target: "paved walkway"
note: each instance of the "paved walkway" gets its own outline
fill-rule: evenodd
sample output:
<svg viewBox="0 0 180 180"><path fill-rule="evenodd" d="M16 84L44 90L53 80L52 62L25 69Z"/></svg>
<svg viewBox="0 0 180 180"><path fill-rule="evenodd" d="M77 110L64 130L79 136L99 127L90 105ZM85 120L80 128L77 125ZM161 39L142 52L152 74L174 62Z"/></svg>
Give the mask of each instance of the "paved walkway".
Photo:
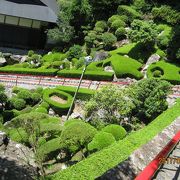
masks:
<svg viewBox="0 0 180 180"><path fill-rule="evenodd" d="M18 86L30 89L35 88L40 86L45 87L55 87L60 85L67 86L72 86L77 87L79 82L79 79L67 78L56 77L44 76L23 75L17 74L10 74L0 73L0 83L4 84L7 88L8 87ZM115 84L121 86L126 86L132 83L134 81L130 79L121 79L117 82L100 81L84 80L82 81L81 86L83 88L95 89L96 90L101 87L108 84ZM169 97L173 99L180 98L180 85L177 85L173 87L173 92Z"/></svg>

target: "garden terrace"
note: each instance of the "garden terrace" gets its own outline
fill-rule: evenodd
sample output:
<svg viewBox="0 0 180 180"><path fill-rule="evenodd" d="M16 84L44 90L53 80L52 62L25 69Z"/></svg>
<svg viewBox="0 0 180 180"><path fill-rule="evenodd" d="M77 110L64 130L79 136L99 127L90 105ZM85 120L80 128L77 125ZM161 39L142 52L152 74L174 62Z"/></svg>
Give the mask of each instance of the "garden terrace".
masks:
<svg viewBox="0 0 180 180"><path fill-rule="evenodd" d="M65 170L59 172L49 177L48 179L60 179L65 180L69 178L74 179L72 180L85 179L94 179L100 176L110 169L112 168L121 162L127 159L133 151L134 151L144 144L145 144L149 141L166 127L174 121L180 114L179 110L180 108L180 101L176 101L178 102L171 108L167 110L159 116L146 127L136 132L133 132L127 136L126 137L125 139L121 140L107 148L90 156L90 157L71 167Z"/></svg>

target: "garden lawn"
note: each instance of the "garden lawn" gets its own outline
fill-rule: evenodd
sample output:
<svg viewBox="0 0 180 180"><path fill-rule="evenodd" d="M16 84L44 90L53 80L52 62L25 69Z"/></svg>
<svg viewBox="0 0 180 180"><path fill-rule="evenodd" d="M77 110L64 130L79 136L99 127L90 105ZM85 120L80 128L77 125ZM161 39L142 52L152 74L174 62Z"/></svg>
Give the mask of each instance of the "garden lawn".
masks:
<svg viewBox="0 0 180 180"><path fill-rule="evenodd" d="M104 174L105 172L114 167L120 163L125 160L137 149L148 142L155 136L174 121L179 115L180 117L180 99L173 107L167 110L159 116L152 122L149 125L142 129L133 133L132 133L122 140L103 150L94 154L93 154L88 158L75 165L74 165L67 169L59 172L51 176L47 177L47 179L57 180L62 179L60 180L65 180L69 179L73 180L77 180L81 179L86 180L92 180Z"/></svg>
<svg viewBox="0 0 180 180"><path fill-rule="evenodd" d="M149 66L147 73L148 78L154 77L153 72L157 70L161 70L163 73L163 75L158 78L165 80L166 80L174 84L180 84L180 67L174 64L171 64L164 61L159 61L159 62L152 64Z"/></svg>
<svg viewBox="0 0 180 180"><path fill-rule="evenodd" d="M139 79L143 78L143 74L138 70L142 67L142 64L135 60L134 59L123 56L116 54L112 56L108 59L111 60L111 64L114 70L117 77L118 78L129 77L137 79Z"/></svg>

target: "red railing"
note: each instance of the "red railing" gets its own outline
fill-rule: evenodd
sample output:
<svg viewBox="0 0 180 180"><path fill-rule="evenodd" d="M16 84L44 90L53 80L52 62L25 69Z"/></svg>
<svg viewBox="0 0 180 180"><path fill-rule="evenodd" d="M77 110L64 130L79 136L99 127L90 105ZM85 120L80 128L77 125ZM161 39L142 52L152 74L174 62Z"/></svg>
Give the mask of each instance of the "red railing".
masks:
<svg viewBox="0 0 180 180"><path fill-rule="evenodd" d="M180 130L171 140L162 150L146 167L144 169L135 179L136 180L148 180L152 179L155 174L161 166L162 164L162 159L164 158L166 159L171 151L172 151L177 144L180 140Z"/></svg>

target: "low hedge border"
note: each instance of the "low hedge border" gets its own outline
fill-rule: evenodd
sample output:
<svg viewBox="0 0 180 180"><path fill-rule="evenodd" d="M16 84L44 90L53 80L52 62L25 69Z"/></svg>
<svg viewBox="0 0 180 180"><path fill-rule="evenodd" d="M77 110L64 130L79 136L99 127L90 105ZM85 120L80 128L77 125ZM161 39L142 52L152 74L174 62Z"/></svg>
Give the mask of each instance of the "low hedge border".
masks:
<svg viewBox="0 0 180 180"><path fill-rule="evenodd" d="M177 85L175 84L180 84L180 68L174 64L171 64L164 61L159 61L159 62L151 64L148 69L147 74L148 78L150 78L154 77L153 72L157 70L161 70L163 73L163 75L159 77L157 77L157 78L168 81L171 83Z"/></svg>
<svg viewBox="0 0 180 180"><path fill-rule="evenodd" d="M80 88L77 95L77 99L86 100L90 98L91 98L91 97L95 92L95 90L88 89L84 88ZM59 86L55 88L58 90L63 91L72 95L73 97L75 93L75 92L77 88L78 87L64 86Z"/></svg>
<svg viewBox="0 0 180 180"><path fill-rule="evenodd" d="M114 73L110 72L98 71L89 71L87 70L84 75L83 79L96 80L101 80L112 81L113 79ZM61 77L74 78L80 78L82 73L82 70L60 70L62 71L59 71L58 70L57 75Z"/></svg>
<svg viewBox="0 0 180 180"><path fill-rule="evenodd" d="M88 158L75 165L74 165L67 169L59 172L51 176L47 177L47 179L59 180L58 179L64 180L68 179L75 180L84 179L82 180L88 179L86 180L94 179L104 174L105 172L114 167L121 162L127 159L130 155L132 153L141 146L145 144L170 124L180 115L179 108L180 110L180 100L178 100L178 101L174 106L167 110L159 116L147 126L144 128L138 131L132 133L122 140L103 150L94 154Z"/></svg>
<svg viewBox="0 0 180 180"><path fill-rule="evenodd" d="M65 92L55 89L45 89L43 95L43 100L49 104L50 106L56 113L61 114L66 114L68 111L70 107L72 100L73 97L69 94ZM52 96L55 95L59 97L65 98L67 101L67 103L66 104L62 104L52 100L52 99L49 98Z"/></svg>
<svg viewBox="0 0 180 180"><path fill-rule="evenodd" d="M25 74L38 75L42 75L55 76L58 70L59 69L38 69L22 68L14 68L6 66L7 67L4 67L0 68L0 72L7 73L12 73Z"/></svg>

